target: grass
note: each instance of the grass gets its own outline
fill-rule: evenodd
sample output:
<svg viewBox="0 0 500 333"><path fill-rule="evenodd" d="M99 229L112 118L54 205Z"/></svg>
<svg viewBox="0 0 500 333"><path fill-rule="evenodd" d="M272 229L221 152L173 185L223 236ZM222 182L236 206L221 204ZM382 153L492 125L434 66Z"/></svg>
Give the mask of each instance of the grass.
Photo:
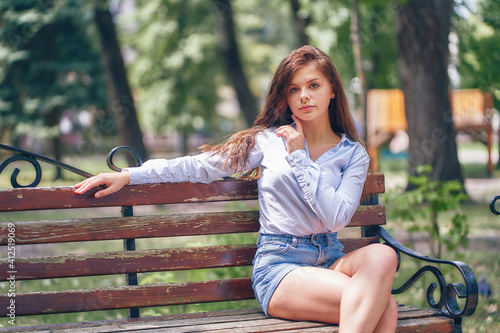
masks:
<svg viewBox="0 0 500 333"><path fill-rule="evenodd" d="M464 319L464 332L478 333L483 332L494 332L500 330L500 313L498 309L500 302L500 293L497 289L500 284L500 258L498 254L500 247L500 231L498 218L489 212L489 202L479 201L464 204L463 209L467 216L471 227L469 245L452 252L444 253L443 258L464 261L471 267L477 277L485 275L493 289L493 294L490 298L480 297L477 309L473 316ZM109 276L69 279L54 279L47 282L39 281L18 281L18 290L26 291L30 290L45 291L60 289L75 289L124 285L124 277L117 275ZM247 268L161 273L141 274L139 278L140 283L171 282L212 278L217 279L232 276L249 276L251 268ZM73 314L62 314L46 316L29 316L16 318L18 325L35 325L79 321L87 321L123 318L127 317L126 310ZM0 214L0 222L21 220L54 219L70 218L90 213L94 216L117 215L119 210L108 209L53 211L32 213L28 212L4 213ZM119 250L123 247L120 241L112 242L92 242L92 250L85 244L65 244L47 247L36 247L32 252L55 254L93 251L102 252ZM407 162L403 159L388 159L380 158L380 172L386 173L387 188L404 183L406 176ZM219 303L210 305L195 305L141 309L141 316L147 316L202 311L235 307L235 303ZM424 306L424 291L433 279L428 272L425 276L425 283L420 281L403 294L396 296L398 302L409 305ZM255 241L255 235L244 234L190 239L188 245L231 244L242 242L247 243ZM108 170L103 156L91 156L84 159L69 159L64 162L72 165L76 165L81 169L94 174ZM52 182L55 167L42 164L44 179L40 186L71 186L83 178L65 172L66 179ZM7 169L0 174L0 188L10 188L10 175L14 167L18 166L22 171L18 180L25 185L34 179L34 172L25 165L10 165ZM478 163L462 164L464 175L471 178L488 178L486 166ZM158 248L179 246L179 239L157 239L138 242L138 248ZM405 231L405 222L388 221L387 229L393 234ZM401 272L415 272L419 266L413 260L403 260ZM450 270L443 268L447 282L461 282L460 277ZM237 302L236 307L253 307L258 306L255 301ZM418 244L408 243L409 247L420 246L422 253L426 254L425 241ZM399 286L406 278L398 274L395 285ZM8 327L7 318L0 318L0 326ZM463 146L459 149L477 149L477 147ZM6 283L0 283L0 288L6 291ZM499 172L495 171L493 177L500 177ZM1 253L0 257L6 257L5 253ZM440 298L437 290L435 297Z"/></svg>

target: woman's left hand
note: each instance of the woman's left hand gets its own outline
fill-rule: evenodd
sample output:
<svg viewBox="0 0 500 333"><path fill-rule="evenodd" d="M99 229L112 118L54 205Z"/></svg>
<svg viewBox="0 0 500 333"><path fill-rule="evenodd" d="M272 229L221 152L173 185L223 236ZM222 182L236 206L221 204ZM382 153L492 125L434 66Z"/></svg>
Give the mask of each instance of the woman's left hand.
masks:
<svg viewBox="0 0 500 333"><path fill-rule="evenodd" d="M288 153L290 154L294 151L302 149L303 150L305 149L303 129L301 123L295 115L292 115L296 126L296 129L290 125L286 125L282 126L277 129L277 136L285 138Z"/></svg>

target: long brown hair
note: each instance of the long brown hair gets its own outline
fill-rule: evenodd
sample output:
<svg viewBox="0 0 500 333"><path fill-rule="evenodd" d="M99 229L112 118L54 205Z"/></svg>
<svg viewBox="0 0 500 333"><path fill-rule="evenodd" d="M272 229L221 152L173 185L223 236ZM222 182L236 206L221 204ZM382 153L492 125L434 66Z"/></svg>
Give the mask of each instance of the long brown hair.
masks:
<svg viewBox="0 0 500 333"><path fill-rule="evenodd" d="M306 45L290 53L279 65L270 84L263 111L257 118L251 128L237 132L224 142L218 145L205 145L200 148L205 152L210 152L220 155L223 161L223 168L232 172L242 172L248 169L248 157L255 144L255 135L267 128L276 127L293 123L292 112L288 105L286 97L286 89L294 73L308 65L313 65L330 81L335 98L331 99L328 109L331 128L337 133L344 133L351 140L360 142L354 120L349 110L347 100L337 69L327 54L312 46Z"/></svg>

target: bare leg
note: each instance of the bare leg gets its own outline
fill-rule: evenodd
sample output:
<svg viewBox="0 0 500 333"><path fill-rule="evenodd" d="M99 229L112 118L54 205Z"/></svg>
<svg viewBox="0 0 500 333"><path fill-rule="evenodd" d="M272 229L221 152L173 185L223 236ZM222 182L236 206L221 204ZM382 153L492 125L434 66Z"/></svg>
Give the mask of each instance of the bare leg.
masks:
<svg viewBox="0 0 500 333"><path fill-rule="evenodd" d="M375 244L360 249L348 254L336 262L330 270L311 267L299 268L289 273L282 281L271 298L268 310L270 315L278 317L296 320L310 320L334 323L340 323L340 332L395 332L397 320L397 311L394 300L390 293L396 269L396 256L394 251L385 245Z"/></svg>
<svg viewBox="0 0 500 333"><path fill-rule="evenodd" d="M380 244L373 244L348 254L336 262L332 268L336 271L340 271L351 277L348 285L344 291L341 305L340 332L373 332L380 319L387 319L383 315L391 298L391 291L397 264L397 259L396 254L390 247Z"/></svg>
<svg viewBox="0 0 500 333"><path fill-rule="evenodd" d="M397 327L397 320L398 316L397 303L394 297L391 295L386 309L378 323L376 329L375 327L374 333L378 333L395 332Z"/></svg>

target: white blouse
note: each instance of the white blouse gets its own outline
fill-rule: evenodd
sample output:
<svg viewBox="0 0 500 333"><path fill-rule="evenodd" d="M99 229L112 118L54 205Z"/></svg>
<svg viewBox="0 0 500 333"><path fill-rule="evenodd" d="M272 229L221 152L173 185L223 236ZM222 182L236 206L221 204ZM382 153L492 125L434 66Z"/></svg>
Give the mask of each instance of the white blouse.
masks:
<svg viewBox="0 0 500 333"><path fill-rule="evenodd" d="M256 135L256 143L254 149L250 152L248 170L261 165L262 173L258 183L260 218L260 232L267 234L285 234L299 236L309 235L314 233L337 232L349 223L357 208L360 200L369 165L369 157L361 143L351 141L343 134L340 143L323 154L314 162L310 159L306 143L305 150L298 150L288 154L284 139L276 136L276 128L270 128ZM198 155L181 157L169 160L163 159L153 159L146 162L140 167L127 169L130 173L130 184L173 182L195 182L208 183L230 174L221 170L220 158L209 153L203 153Z"/></svg>

